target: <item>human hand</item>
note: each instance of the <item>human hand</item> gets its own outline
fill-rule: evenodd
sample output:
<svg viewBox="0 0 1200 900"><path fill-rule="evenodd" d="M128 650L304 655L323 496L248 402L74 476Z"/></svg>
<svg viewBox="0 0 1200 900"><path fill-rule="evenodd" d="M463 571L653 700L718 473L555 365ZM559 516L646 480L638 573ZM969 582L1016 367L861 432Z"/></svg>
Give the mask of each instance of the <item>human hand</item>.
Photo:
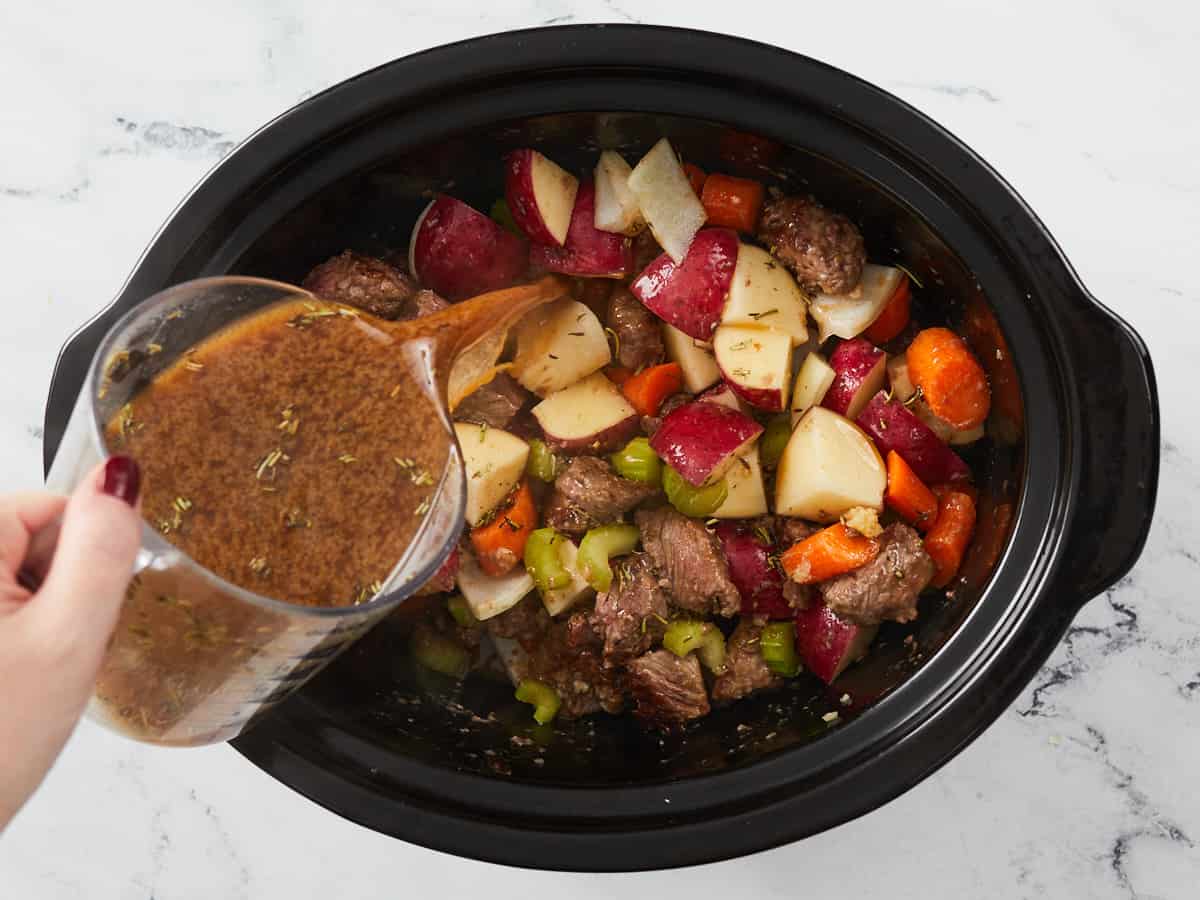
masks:
<svg viewBox="0 0 1200 900"><path fill-rule="evenodd" d="M77 722L89 698L130 577L140 538L140 518L136 510L140 476L137 464L127 457L113 457L83 480L70 499L43 493L0 496L0 745L4 755L0 770L0 832L42 781ZM27 585L42 585L32 592Z"/></svg>

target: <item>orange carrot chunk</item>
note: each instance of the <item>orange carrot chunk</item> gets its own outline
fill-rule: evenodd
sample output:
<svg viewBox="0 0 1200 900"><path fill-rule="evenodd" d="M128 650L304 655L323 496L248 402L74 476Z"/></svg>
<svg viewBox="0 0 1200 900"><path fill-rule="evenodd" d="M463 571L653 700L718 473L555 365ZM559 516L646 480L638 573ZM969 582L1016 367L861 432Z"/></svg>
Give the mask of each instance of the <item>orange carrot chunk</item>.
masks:
<svg viewBox="0 0 1200 900"><path fill-rule="evenodd" d="M932 528L937 517L938 501L934 493L925 485L901 456L894 450L887 453L887 488L885 499L888 506L907 522L924 532Z"/></svg>
<svg viewBox="0 0 1200 900"><path fill-rule="evenodd" d="M905 353L911 380L921 391L924 399L933 412L959 430L968 430L984 423L990 408L990 389L984 371L961 337L947 328L938 327L921 330Z"/></svg>
<svg viewBox="0 0 1200 900"><path fill-rule="evenodd" d="M757 181L718 174L711 174L704 183L701 195L701 201L707 213L707 223L712 226L727 227L746 233L753 233L757 225L764 199L764 186Z"/></svg>
<svg viewBox="0 0 1200 900"><path fill-rule="evenodd" d="M945 587L957 574L974 530L976 518L976 502L970 492L951 488L940 490L937 517L932 527L925 536L925 548L936 565L936 571L932 583L937 587Z"/></svg>
<svg viewBox="0 0 1200 900"><path fill-rule="evenodd" d="M702 193L707 176L703 169L691 163L686 163L682 166L695 193L699 197Z"/></svg>
<svg viewBox="0 0 1200 900"><path fill-rule="evenodd" d="M621 386L622 393L639 414L645 416L655 416L664 400L681 389L682 383L682 370L679 364L673 362L650 367L628 377Z"/></svg>
<svg viewBox="0 0 1200 900"><path fill-rule="evenodd" d="M783 553L780 559L785 572L793 581L802 584L821 582L854 570L869 562L878 555L879 545L877 540L867 537L839 523L828 527L795 544Z"/></svg>
<svg viewBox="0 0 1200 900"><path fill-rule="evenodd" d="M874 344L883 344L897 337L907 326L910 318L911 302L911 289L908 277L904 276L899 285L883 310L873 323L864 331L864 336Z"/></svg>
<svg viewBox="0 0 1200 900"><path fill-rule="evenodd" d="M491 520L471 530L470 539L481 569L488 575L496 576L507 574L523 557L525 545L529 535L537 527L537 511L533 495L527 481L523 479L507 503L499 508Z"/></svg>

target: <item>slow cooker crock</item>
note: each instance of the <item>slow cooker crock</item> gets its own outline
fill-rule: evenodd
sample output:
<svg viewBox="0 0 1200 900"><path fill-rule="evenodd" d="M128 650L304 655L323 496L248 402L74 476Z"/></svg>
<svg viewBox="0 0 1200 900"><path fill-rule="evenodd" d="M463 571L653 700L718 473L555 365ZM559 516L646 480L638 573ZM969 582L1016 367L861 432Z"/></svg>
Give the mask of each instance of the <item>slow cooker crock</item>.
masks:
<svg viewBox="0 0 1200 900"><path fill-rule="evenodd" d="M1043 226L1011 188L968 148L920 113L877 88L811 59L745 40L680 29L581 25L478 38L401 59L336 86L282 115L229 154L173 213L112 303L68 340L57 362L45 416L45 462L49 467L95 346L114 319L152 292L187 278L233 272L297 280L315 263L347 247L369 253L399 249L430 190L446 189L484 208L499 193L503 150L533 144L582 172L600 147L619 147L631 158L663 134L703 167L765 178L815 194L860 222L873 260L902 262L923 280L922 303L955 322L990 310L1015 365L1021 429L974 452L988 517L962 584L948 601L924 604L918 624L884 630L877 653L828 690L803 677L792 690L722 709L685 735L655 736L622 719L596 719L547 731L529 726L506 688L478 681L458 690L406 663L397 627L381 626L234 745L262 769L324 806L371 828L437 849L503 863L554 869L633 870L706 862L758 850L827 829L887 802L944 764L1000 714L1032 678L1084 602L1118 582L1140 554L1153 510L1158 468L1158 411L1151 362L1139 337L1088 294Z"/></svg>

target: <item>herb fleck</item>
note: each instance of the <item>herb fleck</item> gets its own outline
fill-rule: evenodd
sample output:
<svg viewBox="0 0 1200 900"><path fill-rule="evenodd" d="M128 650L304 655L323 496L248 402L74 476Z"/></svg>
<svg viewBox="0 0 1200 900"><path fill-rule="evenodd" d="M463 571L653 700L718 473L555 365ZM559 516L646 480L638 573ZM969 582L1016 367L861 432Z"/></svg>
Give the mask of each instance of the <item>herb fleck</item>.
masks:
<svg viewBox="0 0 1200 900"><path fill-rule="evenodd" d="M772 308L767 310L759 312L753 312L749 313L749 317L756 320L779 313L779 308Z"/></svg>
<svg viewBox="0 0 1200 900"><path fill-rule="evenodd" d="M283 515L283 522L285 529L291 530L297 528L311 528L313 523L298 509L292 509L287 511Z"/></svg>
<svg viewBox="0 0 1200 900"><path fill-rule="evenodd" d="M611 339L612 348L612 355L614 358L618 358L620 354L620 338L616 331L610 327L605 327L604 330L607 336Z"/></svg>
<svg viewBox="0 0 1200 900"><path fill-rule="evenodd" d="M577 331L579 332L568 332L569 337L570 336L585 336L585 333L581 331Z"/></svg>
<svg viewBox="0 0 1200 900"><path fill-rule="evenodd" d="M279 448L277 448L265 456L260 462L256 468L256 479L261 481L269 472L271 481L275 478L275 466L282 461L287 462L291 459Z"/></svg>

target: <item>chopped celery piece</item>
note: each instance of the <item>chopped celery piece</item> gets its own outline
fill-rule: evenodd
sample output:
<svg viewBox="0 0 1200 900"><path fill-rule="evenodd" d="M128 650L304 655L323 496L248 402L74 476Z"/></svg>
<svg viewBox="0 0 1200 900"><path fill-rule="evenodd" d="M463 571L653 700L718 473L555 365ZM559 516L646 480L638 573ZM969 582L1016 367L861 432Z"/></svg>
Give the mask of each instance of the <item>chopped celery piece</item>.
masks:
<svg viewBox="0 0 1200 900"><path fill-rule="evenodd" d="M614 524L593 528L586 533L579 547L578 561L581 570L591 587L600 592L606 592L611 585L613 574L609 560L613 557L633 552L639 539L639 531L634 525Z"/></svg>
<svg viewBox="0 0 1200 900"><path fill-rule="evenodd" d="M515 696L518 701L534 705L534 720L541 725L545 725L554 719L560 707L561 703L558 693L551 687L540 681L531 679L526 679L521 681L516 690Z"/></svg>
<svg viewBox="0 0 1200 900"><path fill-rule="evenodd" d="M762 466L769 468L774 467L782 456L791 435L791 414L784 414L772 418L759 440L759 460Z"/></svg>
<svg viewBox="0 0 1200 900"><path fill-rule="evenodd" d="M760 652L769 669L774 673L787 677L793 677L801 671L801 663L796 651L794 626L793 622L775 622L764 626L760 636Z"/></svg>
<svg viewBox="0 0 1200 900"><path fill-rule="evenodd" d="M426 668L457 679L465 678L470 666L470 653L460 644L454 640L424 627L419 627L414 631L410 644L410 648L414 658L418 663Z"/></svg>
<svg viewBox="0 0 1200 900"><path fill-rule="evenodd" d="M542 593L565 587L571 583L571 576L562 563L559 544L566 539L552 528L546 527L533 531L528 537L524 551L524 562L526 569Z"/></svg>
<svg viewBox="0 0 1200 900"><path fill-rule="evenodd" d="M611 455L611 461L616 471L624 478L657 486L661 483L662 473L662 463L645 437L638 437L631 440L624 448Z"/></svg>
<svg viewBox="0 0 1200 900"><path fill-rule="evenodd" d="M722 673L725 669L725 640L720 630L711 622L687 619L677 619L668 624L663 640L663 647L678 656L683 657L694 651L707 669L716 674Z"/></svg>
<svg viewBox="0 0 1200 900"><path fill-rule="evenodd" d="M530 476L547 483L553 482L556 476L557 460L552 450L542 440L534 438L529 441L529 454L527 460L526 471Z"/></svg>
<svg viewBox="0 0 1200 900"><path fill-rule="evenodd" d="M708 486L697 488L688 483L675 469L668 465L663 470L663 487L669 501L676 510L689 517L702 518L712 515L724 502L728 495L728 485L724 479Z"/></svg>
<svg viewBox="0 0 1200 900"><path fill-rule="evenodd" d="M473 627L479 625L464 597L460 594L454 594L447 599L447 607L448 611L458 625L464 627Z"/></svg>

